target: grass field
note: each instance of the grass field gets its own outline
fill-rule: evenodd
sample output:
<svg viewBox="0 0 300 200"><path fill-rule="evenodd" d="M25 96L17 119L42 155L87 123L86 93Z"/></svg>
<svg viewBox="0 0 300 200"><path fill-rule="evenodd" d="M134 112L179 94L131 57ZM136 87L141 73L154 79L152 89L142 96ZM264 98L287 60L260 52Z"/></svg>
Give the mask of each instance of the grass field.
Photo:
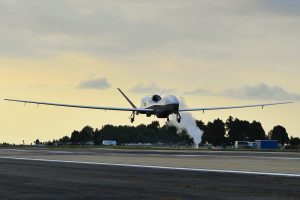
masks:
<svg viewBox="0 0 300 200"><path fill-rule="evenodd" d="M79 149L104 149L119 150L117 149L124 150L168 150L197 151L245 151L266 152L299 152L300 154L300 149L283 149L269 150L247 149L235 149L230 146L228 146L225 148L213 148L201 147L197 149L192 147L176 146L129 146L119 145L115 146L93 145L61 145L57 146L53 145L49 146L24 145L0 145L0 148L5 148L10 149L8 148L27 149L37 148L41 149L45 148L46 149L65 149L63 150L70 149L74 149L72 150Z"/></svg>

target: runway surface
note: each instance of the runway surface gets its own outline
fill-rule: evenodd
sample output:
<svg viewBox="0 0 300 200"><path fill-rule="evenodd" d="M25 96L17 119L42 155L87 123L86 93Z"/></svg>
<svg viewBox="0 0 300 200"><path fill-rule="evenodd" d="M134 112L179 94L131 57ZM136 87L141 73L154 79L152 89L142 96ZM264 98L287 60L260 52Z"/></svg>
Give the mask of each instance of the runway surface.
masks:
<svg viewBox="0 0 300 200"><path fill-rule="evenodd" d="M14 198L29 199L53 198L92 199L188 199L300 199L300 153L249 152L201 151L159 151L127 150L86 149L76 150L23 149L0 149L0 199Z"/></svg>

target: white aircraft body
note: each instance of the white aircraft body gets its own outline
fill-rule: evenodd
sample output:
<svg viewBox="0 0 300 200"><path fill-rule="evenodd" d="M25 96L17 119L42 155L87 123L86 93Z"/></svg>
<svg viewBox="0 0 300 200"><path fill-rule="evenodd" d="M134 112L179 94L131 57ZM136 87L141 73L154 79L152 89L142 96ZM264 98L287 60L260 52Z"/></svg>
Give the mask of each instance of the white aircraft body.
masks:
<svg viewBox="0 0 300 200"><path fill-rule="evenodd" d="M294 102L282 102L263 104L248 105L238 106L214 107L207 107L180 109L179 106L179 101L177 97L173 95L169 95L162 98L160 95L154 95L151 97L142 99L142 106L138 109L127 96L118 88L120 92L129 103L133 107L131 108L108 107L90 106L79 105L63 104L46 102L30 101L26 100L6 99L3 100L18 102L41 105L46 105L66 107L81 108L89 109L108 110L123 111L127 111L132 112L131 117L131 122L133 123L135 119L135 115L144 114L148 117L154 115L158 118L167 118L169 121L169 115L173 114L177 115L177 120L179 124L181 120L180 113L190 111L203 111L214 110L233 109L242 108L257 107L261 107L277 105L293 103Z"/></svg>

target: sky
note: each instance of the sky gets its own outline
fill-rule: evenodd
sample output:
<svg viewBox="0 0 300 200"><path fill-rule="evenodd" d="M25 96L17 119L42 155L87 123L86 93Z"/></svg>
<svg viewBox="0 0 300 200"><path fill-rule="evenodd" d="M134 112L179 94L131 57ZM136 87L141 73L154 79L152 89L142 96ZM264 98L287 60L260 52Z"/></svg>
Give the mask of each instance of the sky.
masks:
<svg viewBox="0 0 300 200"><path fill-rule="evenodd" d="M262 110L257 108L193 113L195 118L206 122L219 118L225 120L230 116L251 121L260 121L267 133L276 125L285 126L289 134L300 137L300 126L298 120L300 109L300 55L300 0L191 0L187 1L177 0L56 0L0 0L0 98L10 98L87 105L118 107L131 107L117 91L118 86L139 106L141 97L153 94L158 94L165 90L164 95L171 94L184 98L185 103L190 107L226 106L276 102L281 101L294 101L294 104L266 108ZM57 139L70 134L74 130L79 130L87 124L100 129L104 124L123 125L130 125L129 117L131 113L124 112L89 110L43 106L25 105L0 100L0 142L20 143L24 140L28 145L38 138L42 141ZM139 116L133 124L149 123L157 119ZM163 125L165 120L159 120Z"/></svg>

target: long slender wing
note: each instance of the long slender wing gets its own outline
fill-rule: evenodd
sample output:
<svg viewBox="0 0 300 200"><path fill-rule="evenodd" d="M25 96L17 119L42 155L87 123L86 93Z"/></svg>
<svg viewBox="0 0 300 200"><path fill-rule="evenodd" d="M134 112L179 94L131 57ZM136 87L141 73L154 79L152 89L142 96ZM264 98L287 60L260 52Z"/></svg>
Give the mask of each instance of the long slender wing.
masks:
<svg viewBox="0 0 300 200"><path fill-rule="evenodd" d="M150 112L154 110L150 109L134 108L126 108L108 107L90 106L79 105L61 104L57 103L43 102L34 101L22 100L9 99L5 99L3 100L9 101L25 103L41 105L48 105L53 106L68 107L79 108L90 109L107 110L124 111L129 111L146 112Z"/></svg>
<svg viewBox="0 0 300 200"><path fill-rule="evenodd" d="M245 108L256 107L262 107L278 105L287 104L294 103L292 102L280 102L276 103L262 104L249 105L237 106L218 107L211 107L201 108L179 109L179 112L190 111L201 111L216 110L233 109Z"/></svg>

